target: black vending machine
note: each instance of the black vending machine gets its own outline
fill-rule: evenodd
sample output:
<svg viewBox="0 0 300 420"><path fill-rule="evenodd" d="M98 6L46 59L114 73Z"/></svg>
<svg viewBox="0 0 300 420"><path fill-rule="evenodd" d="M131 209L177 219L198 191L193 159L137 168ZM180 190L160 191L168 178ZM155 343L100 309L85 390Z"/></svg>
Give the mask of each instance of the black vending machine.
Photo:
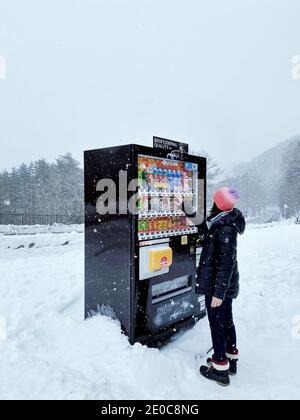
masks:
<svg viewBox="0 0 300 420"><path fill-rule="evenodd" d="M151 345L156 345L167 340L173 333L195 322L205 315L205 306L204 297L195 294L196 276L202 250L197 227L205 218L206 200L206 158L189 155L187 146L174 142L156 138L154 142L154 148L132 145L86 151L84 155L85 175L85 318L99 313L113 316L120 320L123 329L132 344L136 342Z"/></svg>

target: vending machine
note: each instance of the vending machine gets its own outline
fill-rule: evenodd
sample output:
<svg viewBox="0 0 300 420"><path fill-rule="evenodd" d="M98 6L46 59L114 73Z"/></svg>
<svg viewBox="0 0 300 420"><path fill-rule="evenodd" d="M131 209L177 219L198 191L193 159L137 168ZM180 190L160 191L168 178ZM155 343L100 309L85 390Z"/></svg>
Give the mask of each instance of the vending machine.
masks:
<svg viewBox="0 0 300 420"><path fill-rule="evenodd" d="M139 342L144 344L155 345L168 339L171 335L185 327L194 323L205 314L205 306L204 297L195 294L196 276L202 249L197 226L205 219L206 199L206 159L188 154L186 148L179 147L179 143L155 140L155 148L133 145L87 151L84 156L85 168L85 318L101 313L117 318L131 343Z"/></svg>

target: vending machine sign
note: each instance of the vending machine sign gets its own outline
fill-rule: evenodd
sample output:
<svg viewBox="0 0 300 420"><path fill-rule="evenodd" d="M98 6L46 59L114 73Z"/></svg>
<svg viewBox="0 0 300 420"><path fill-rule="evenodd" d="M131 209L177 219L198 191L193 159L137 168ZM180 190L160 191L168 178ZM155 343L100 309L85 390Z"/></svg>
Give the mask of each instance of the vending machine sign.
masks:
<svg viewBox="0 0 300 420"><path fill-rule="evenodd" d="M189 148L188 144L181 142L179 142L172 140L159 137L153 137L153 145L154 149L161 149L171 153L175 151L179 151L183 152L187 154L189 153Z"/></svg>

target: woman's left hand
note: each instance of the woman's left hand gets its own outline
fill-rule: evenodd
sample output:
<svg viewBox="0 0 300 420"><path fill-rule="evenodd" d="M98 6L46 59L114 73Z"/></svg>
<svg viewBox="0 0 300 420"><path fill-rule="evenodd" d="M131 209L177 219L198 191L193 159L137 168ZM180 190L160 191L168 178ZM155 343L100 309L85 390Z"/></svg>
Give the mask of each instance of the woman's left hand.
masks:
<svg viewBox="0 0 300 420"><path fill-rule="evenodd" d="M223 302L223 301L215 297L213 297L211 307L213 308L217 308L221 306Z"/></svg>

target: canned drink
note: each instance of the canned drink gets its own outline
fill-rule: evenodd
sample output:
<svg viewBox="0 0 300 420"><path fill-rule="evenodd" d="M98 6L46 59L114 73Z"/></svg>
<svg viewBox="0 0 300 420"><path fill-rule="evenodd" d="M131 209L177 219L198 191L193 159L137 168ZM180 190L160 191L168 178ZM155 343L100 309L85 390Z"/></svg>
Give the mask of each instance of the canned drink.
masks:
<svg viewBox="0 0 300 420"><path fill-rule="evenodd" d="M164 221L161 217L158 221L158 229L159 231L163 231L164 229Z"/></svg>
<svg viewBox="0 0 300 420"><path fill-rule="evenodd" d="M150 233L154 232L155 228L154 230L154 220L152 219L151 218L148 222L148 229Z"/></svg>
<svg viewBox="0 0 300 420"><path fill-rule="evenodd" d="M144 231L146 234L149 230L148 220L145 219L144 222Z"/></svg>
<svg viewBox="0 0 300 420"><path fill-rule="evenodd" d="M158 221L159 220L155 219L153 221L153 228L154 232L157 232L158 230Z"/></svg>
<svg viewBox="0 0 300 420"><path fill-rule="evenodd" d="M168 219L168 230L172 230L173 226L172 218L170 216Z"/></svg>
<svg viewBox="0 0 300 420"><path fill-rule="evenodd" d="M168 219L166 216L163 220L163 229L164 231L168 230Z"/></svg>
<svg viewBox="0 0 300 420"><path fill-rule="evenodd" d="M143 220L139 220L138 223L138 229L139 233L142 233L144 230L144 225Z"/></svg>

